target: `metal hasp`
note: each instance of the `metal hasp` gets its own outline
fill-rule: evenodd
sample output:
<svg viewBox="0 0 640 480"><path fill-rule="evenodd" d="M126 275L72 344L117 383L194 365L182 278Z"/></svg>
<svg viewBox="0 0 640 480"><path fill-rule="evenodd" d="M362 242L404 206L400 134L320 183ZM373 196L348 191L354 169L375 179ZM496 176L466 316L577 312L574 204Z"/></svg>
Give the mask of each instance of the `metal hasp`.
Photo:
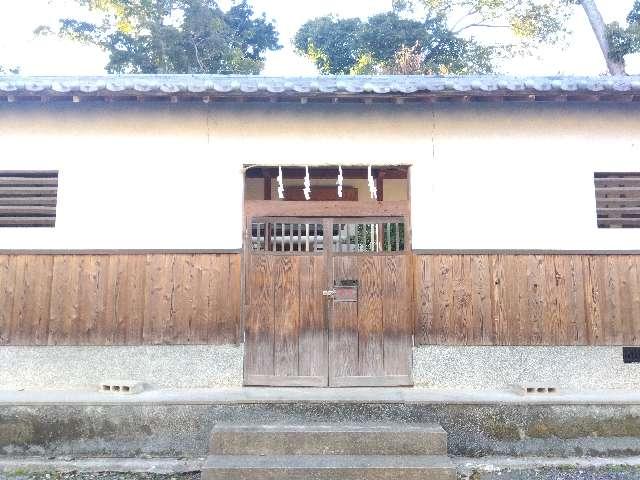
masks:
<svg viewBox="0 0 640 480"><path fill-rule="evenodd" d="M335 282L334 289L335 293L333 297L334 302L357 302L358 296L358 280L344 279L346 280L339 280Z"/></svg>

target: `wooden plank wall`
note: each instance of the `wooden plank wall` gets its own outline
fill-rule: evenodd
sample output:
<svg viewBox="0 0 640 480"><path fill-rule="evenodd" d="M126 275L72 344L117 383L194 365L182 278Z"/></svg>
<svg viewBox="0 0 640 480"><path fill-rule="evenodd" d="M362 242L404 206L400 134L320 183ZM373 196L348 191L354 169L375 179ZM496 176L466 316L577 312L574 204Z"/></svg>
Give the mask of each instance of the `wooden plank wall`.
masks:
<svg viewBox="0 0 640 480"><path fill-rule="evenodd" d="M240 254L143 254L139 255L0 255L0 345L122 345L165 344L236 344L242 341L240 313ZM482 345L640 345L640 256L625 255L414 255L415 344Z"/></svg>
<svg viewBox="0 0 640 480"><path fill-rule="evenodd" d="M417 255L414 260L415 318L415 344L482 345L640 345L640 256L622 255Z"/></svg>
<svg viewBox="0 0 640 480"><path fill-rule="evenodd" d="M145 254L139 255L0 255L0 345L111 345L176 344L236 344L240 342L240 254Z"/></svg>

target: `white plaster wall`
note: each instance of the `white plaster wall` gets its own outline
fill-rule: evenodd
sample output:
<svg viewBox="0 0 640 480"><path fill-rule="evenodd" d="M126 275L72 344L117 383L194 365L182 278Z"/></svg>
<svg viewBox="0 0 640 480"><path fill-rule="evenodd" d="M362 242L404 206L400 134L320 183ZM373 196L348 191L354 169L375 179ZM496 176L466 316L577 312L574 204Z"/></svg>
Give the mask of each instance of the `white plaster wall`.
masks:
<svg viewBox="0 0 640 480"><path fill-rule="evenodd" d="M593 171L640 171L640 115L637 106L591 104L525 105L514 104L500 107L481 105L467 107L453 106L436 108L432 127L434 140L433 153L429 159L415 164L412 172L413 248L458 249L553 249L563 250L640 249L640 229L597 229Z"/></svg>
<svg viewBox="0 0 640 480"><path fill-rule="evenodd" d="M0 107L0 169L60 169L58 217L56 229L3 229L0 233L0 249L236 249L241 247L243 165L323 165L412 164L411 181L413 242L414 249L640 249L640 230L600 230L596 227L593 171L640 170L637 140L640 133L640 107L625 104L473 105L428 104L413 106L341 105L125 104L15 104Z"/></svg>

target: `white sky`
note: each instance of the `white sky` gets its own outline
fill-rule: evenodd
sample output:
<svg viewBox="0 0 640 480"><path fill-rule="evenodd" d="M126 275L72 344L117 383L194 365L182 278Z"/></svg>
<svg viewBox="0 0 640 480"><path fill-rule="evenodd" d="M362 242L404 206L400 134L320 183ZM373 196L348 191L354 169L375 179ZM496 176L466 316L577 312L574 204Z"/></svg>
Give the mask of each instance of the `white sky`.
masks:
<svg viewBox="0 0 640 480"><path fill-rule="evenodd" d="M85 46L51 37L34 37L33 30L40 25L56 26L58 18L75 15L83 11L71 0L4 0L3 11L0 21L0 64L8 66L19 65L24 75L87 75L104 73L103 67L106 62L106 54L95 47ZM257 12L266 12L268 18L275 20L281 37L282 50L269 53L264 74L269 75L311 75L317 72L309 61L296 55L291 44L295 31L308 19L332 13L344 17L359 16L363 18L389 9L392 0L249 0ZM569 27L573 32L566 47L544 48L533 57L511 60L502 69L503 73L522 75L553 75L557 74L594 75L605 73L605 65L584 13L578 7ZM606 22L617 20L622 23L634 0L597 0ZM640 73L640 60L635 57L628 59L628 73ZM222 7L231 0L220 0Z"/></svg>

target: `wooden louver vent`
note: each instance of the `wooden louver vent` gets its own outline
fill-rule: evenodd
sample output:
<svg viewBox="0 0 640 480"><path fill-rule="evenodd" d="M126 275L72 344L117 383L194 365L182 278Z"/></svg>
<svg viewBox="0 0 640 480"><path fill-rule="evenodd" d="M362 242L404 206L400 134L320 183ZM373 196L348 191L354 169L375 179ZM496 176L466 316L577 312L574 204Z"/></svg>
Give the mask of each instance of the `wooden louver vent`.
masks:
<svg viewBox="0 0 640 480"><path fill-rule="evenodd" d="M640 172L596 172L594 175L598 228L640 228Z"/></svg>
<svg viewBox="0 0 640 480"><path fill-rule="evenodd" d="M58 171L4 171L0 170L0 227L55 227L58 181Z"/></svg>

